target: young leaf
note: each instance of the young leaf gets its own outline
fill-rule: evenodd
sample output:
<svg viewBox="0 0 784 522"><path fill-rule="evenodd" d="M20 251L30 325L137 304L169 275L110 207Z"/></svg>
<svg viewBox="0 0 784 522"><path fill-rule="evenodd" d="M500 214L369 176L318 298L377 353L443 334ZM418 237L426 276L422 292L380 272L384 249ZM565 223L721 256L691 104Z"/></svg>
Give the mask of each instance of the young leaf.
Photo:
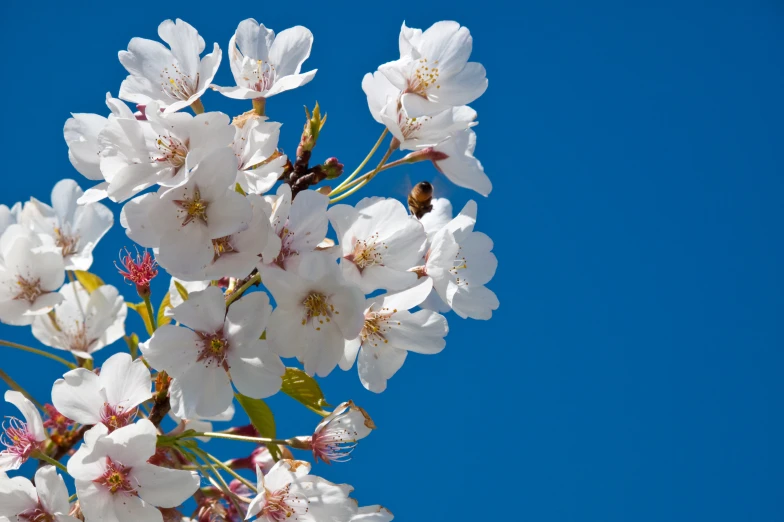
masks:
<svg viewBox="0 0 784 522"><path fill-rule="evenodd" d="M147 311L147 308L145 302L136 303L132 303L126 302L126 305L131 309L135 311L140 315L143 320L148 334L152 335L153 332L151 320Z"/></svg>
<svg viewBox="0 0 784 522"><path fill-rule="evenodd" d="M177 281L174 281L174 284L177 291L183 300L188 300L189 294L187 290L182 284Z"/></svg>
<svg viewBox="0 0 784 522"><path fill-rule="evenodd" d="M129 351L133 359L136 359L138 355L138 349L139 339L137 334L131 333L130 337L127 335L123 337L129 347Z"/></svg>
<svg viewBox="0 0 784 522"><path fill-rule="evenodd" d="M92 293L95 289L105 284L104 283L101 278L96 275L86 271L76 270L75 269L74 274L76 278L87 291L88 293Z"/></svg>
<svg viewBox="0 0 784 522"><path fill-rule="evenodd" d="M171 317L164 315L166 308L171 308L170 295L167 291L158 309L157 318L157 325L158 327L171 323Z"/></svg>
<svg viewBox="0 0 784 522"><path fill-rule="evenodd" d="M329 415L322 409L330 406L325 399L322 391L316 380L309 376L302 370L295 368L287 368L284 376L281 390L288 395L313 411L323 416Z"/></svg>
<svg viewBox="0 0 784 522"><path fill-rule="evenodd" d="M261 437L268 438L276 438L276 427L273 413L265 402L260 399L254 399L235 392L235 396ZM267 447L273 457L277 461L281 455L278 445L268 444Z"/></svg>

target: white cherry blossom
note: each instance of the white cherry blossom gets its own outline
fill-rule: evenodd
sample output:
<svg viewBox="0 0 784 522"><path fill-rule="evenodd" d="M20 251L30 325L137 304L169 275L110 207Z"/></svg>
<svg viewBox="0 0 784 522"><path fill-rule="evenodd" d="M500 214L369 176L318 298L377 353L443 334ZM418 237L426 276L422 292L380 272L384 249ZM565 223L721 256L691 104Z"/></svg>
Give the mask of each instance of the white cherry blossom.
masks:
<svg viewBox="0 0 784 522"><path fill-rule="evenodd" d="M211 286L202 291L191 294L188 300L172 310L173 319L184 326L164 325L158 329L148 341L140 345L141 349L150 365L160 371L166 371L173 379L170 389L172 411L180 418L207 418L224 412L233 401L232 381L241 394L254 398L263 398L273 395L280 389L285 368L278 357L269 351L267 341L259 339L267 326L271 310L267 295L261 291L247 294L232 304L227 313L223 294L218 287Z"/></svg>
<svg viewBox="0 0 784 522"><path fill-rule="evenodd" d="M274 32L253 19L246 19L239 24L229 43L230 64L236 87L215 87L218 91L230 98L239 99L252 99L267 98L280 93L306 84L311 81L316 74L316 70L300 73L303 62L309 57L313 41L313 34L305 27L297 26L284 30L276 36Z"/></svg>
<svg viewBox="0 0 784 522"><path fill-rule="evenodd" d="M162 188L156 193L147 193L125 204L121 213L121 222L129 237L144 247L156 249L156 259L160 266L176 274L193 274L202 270L214 259L213 241L246 229L252 218L252 207L245 197L229 188L235 177L235 159L230 148L226 147L214 151L195 168L188 183L173 190Z"/></svg>
<svg viewBox="0 0 784 522"><path fill-rule="evenodd" d="M259 522L279 522L285 520L300 522L349 521L357 512L356 502L348 496L354 488L346 484L337 485L316 476L310 475L310 464L304 461L280 460L265 476L257 467L257 485L258 493L249 506L246 520L255 516Z"/></svg>
<svg viewBox="0 0 784 522"><path fill-rule="evenodd" d="M306 190L299 193L292 203L291 190L289 184L281 184L274 197L270 196L264 197L269 205L269 212L273 233L269 235L266 247L262 255L263 263L267 265L275 265L286 268L299 257L315 251L324 239L328 229L327 207L329 203L328 197L311 190Z"/></svg>
<svg viewBox="0 0 784 522"><path fill-rule="evenodd" d="M321 460L326 463L337 462L344 462L350 459L350 455L356 446L359 440L367 436L376 426L366 411L351 401L347 401L337 406L333 412L322 420L317 426L312 437L298 437L313 453L314 461Z"/></svg>
<svg viewBox="0 0 784 522"><path fill-rule="evenodd" d="M413 150L438 144L451 134L476 125L476 111L467 106L446 107L439 112L425 116L411 116L400 103L400 90L396 87L380 72L366 74L362 82L362 88L366 94L369 107L372 115L376 121L385 125L399 142L401 150Z"/></svg>
<svg viewBox="0 0 784 522"><path fill-rule="evenodd" d="M18 202L10 207L0 203L0 237L11 225L18 224L21 216L22 208L22 202Z"/></svg>
<svg viewBox="0 0 784 522"><path fill-rule="evenodd" d="M120 428L110 433L105 425L97 424L85 434L83 443L67 464L69 474L74 478L81 509L87 522L162 522L163 518L157 507L169 508L179 506L199 488L200 479L197 473L189 471L169 469L150 464L146 461L156 453L157 430L149 420L143 419L133 424Z"/></svg>
<svg viewBox="0 0 784 522"><path fill-rule="evenodd" d="M431 160L438 171L445 175L455 185L471 189L484 196L488 196L492 189L492 184L489 178L485 173L482 164L473 156L476 145L476 134L471 128L453 133L443 141L432 147L426 147L419 151Z"/></svg>
<svg viewBox="0 0 784 522"><path fill-rule="evenodd" d="M342 369L349 370L359 354L357 365L360 379L365 388L376 393L381 393L386 389L388 380L401 368L409 352L424 354L437 354L446 346L444 338L448 332L448 326L445 317L430 310L420 310L412 313L408 310L420 305L430 293L432 286L431 279L423 279L415 287L396 293L383 295L367 300L363 328L359 336L345 343L345 354L340 363Z"/></svg>
<svg viewBox="0 0 784 522"><path fill-rule="evenodd" d="M354 207L346 205L334 205L328 211L328 216L339 240L341 255L340 264L346 280L358 285L364 294L368 294L378 289L400 290L411 286L416 280L416 275L407 270L419 260L426 238L422 225L414 218L408 215L406 208L397 200L390 198L365 198Z"/></svg>
<svg viewBox="0 0 784 522"><path fill-rule="evenodd" d="M54 314L35 317L32 326L32 333L40 342L50 347L69 351L83 358L91 359L93 353L121 339L125 334L125 321L127 314L127 308L124 300L115 286L103 285L88 293L79 282L65 284L59 291L63 299L54 309Z"/></svg>
<svg viewBox="0 0 784 522"><path fill-rule="evenodd" d="M209 112L193 116L186 113L165 114L160 112L158 102L151 102L146 109L146 121L123 118L112 118L98 137L102 149L100 165L103 176L108 181L107 196L116 201L122 201L155 184L159 184L165 187L178 187L188 182L193 171L200 161L214 152L230 145L234 136L234 130L226 114L219 112Z"/></svg>
<svg viewBox="0 0 784 522"><path fill-rule="evenodd" d="M80 206L76 202L85 194L75 181L70 179L63 179L54 186L51 195L52 206L33 198L23 206L22 217L31 228L42 237L45 244L55 246L61 250L66 270L88 270L92 264L93 258L92 253L99 240L105 235L114 223L114 218L110 209L98 202Z"/></svg>
<svg viewBox="0 0 784 522"><path fill-rule="evenodd" d="M16 325L30 325L36 315L44 315L62 300L62 295L55 291L63 284L65 273L62 255L59 250L48 249L42 244L41 239L30 230L19 224L15 224L8 227L0 239L0 309L0 322Z"/></svg>
<svg viewBox="0 0 784 522"><path fill-rule="evenodd" d="M257 117L247 120L242 127L237 126L232 147L238 160L238 169L236 181L246 193L264 194L272 188L282 173L288 160L286 156L278 153L277 148L281 123L267 121L266 117Z"/></svg>
<svg viewBox="0 0 784 522"><path fill-rule="evenodd" d="M267 334L271 349L281 357L297 357L303 362L305 371L310 375L326 376L332 371L342 357L345 340L356 338L363 325L363 295L357 287L344 281L339 268L328 254L312 254L303 258L290 270L283 270L274 266L262 268L262 280L278 304L271 316Z"/></svg>
<svg viewBox="0 0 784 522"><path fill-rule="evenodd" d="M473 231L476 220L476 202L469 201L459 215L434 235L426 257L425 265L414 269L421 275L425 275L433 278L433 286L442 300L462 318L489 319L492 315L492 311L498 308L499 304L496 294L484 286L492 279L497 267L497 259L492 252L493 242L487 235Z"/></svg>
<svg viewBox="0 0 784 522"><path fill-rule="evenodd" d="M54 383L52 390L52 403L62 415L80 424L91 425L102 423L111 431L133 423L136 417L137 407L142 403L152 397L151 373L140 359L134 361L128 353L117 353L105 361L98 374L83 368L77 368L66 373Z"/></svg>
<svg viewBox="0 0 784 522"><path fill-rule="evenodd" d="M78 522L78 519L68 515L70 508L68 492L64 481L53 466L45 466L38 469L35 474L35 486L25 477L0 477L0 519L36 522Z"/></svg>
<svg viewBox="0 0 784 522"><path fill-rule="evenodd" d="M42 417L32 402L18 391L8 390L4 396L5 401L17 407L21 412L24 422L14 417L8 417L4 420L0 437L0 444L6 447L0 453L0 472L15 470L20 468L22 464L28 460L33 452L41 447L46 438Z"/></svg>
<svg viewBox="0 0 784 522"><path fill-rule="evenodd" d="M410 116L415 117L435 114L450 107L468 104L483 94L488 84L484 67L477 62L468 62L472 49L472 38L468 29L453 21L439 21L425 31L406 27L405 22L401 29L399 42L401 59L380 66L379 70L402 92L401 104Z"/></svg>
<svg viewBox="0 0 784 522"><path fill-rule="evenodd" d="M102 132L113 119L118 118L133 120L135 116L125 103L106 93L106 104L111 112L108 118L97 114L87 113L74 113L66 122L64 128L64 137L69 149L69 158L74 168L89 180L102 182L88 189L78 202L82 204L98 201L107 197L108 184L100 167L102 153L104 146L99 138Z"/></svg>
<svg viewBox="0 0 784 522"><path fill-rule="evenodd" d="M128 45L128 51L121 51L118 56L121 63L130 74L121 84L119 98L142 105L155 101L169 113L182 109L198 101L213 80L221 60L221 50L216 42L212 52L199 59L205 47L204 41L193 26L177 18L176 22L167 19L158 26L159 38L169 45L170 50L157 41L140 38L133 38Z"/></svg>

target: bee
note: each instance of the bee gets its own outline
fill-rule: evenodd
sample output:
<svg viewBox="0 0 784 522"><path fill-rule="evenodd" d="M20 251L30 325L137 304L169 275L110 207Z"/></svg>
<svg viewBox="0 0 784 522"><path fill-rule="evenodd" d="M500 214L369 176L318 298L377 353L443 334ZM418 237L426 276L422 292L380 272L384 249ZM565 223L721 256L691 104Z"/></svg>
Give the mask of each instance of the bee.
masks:
<svg viewBox="0 0 784 522"><path fill-rule="evenodd" d="M431 183L424 181L417 184L410 192L408 196L408 204L410 212L418 218L420 218L432 210L433 187Z"/></svg>

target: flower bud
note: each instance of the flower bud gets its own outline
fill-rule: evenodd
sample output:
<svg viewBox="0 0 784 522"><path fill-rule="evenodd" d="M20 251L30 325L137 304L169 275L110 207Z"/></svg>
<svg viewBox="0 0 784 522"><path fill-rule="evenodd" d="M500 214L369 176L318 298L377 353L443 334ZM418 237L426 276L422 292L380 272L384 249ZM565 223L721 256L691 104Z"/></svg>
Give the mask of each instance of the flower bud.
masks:
<svg viewBox="0 0 784 522"><path fill-rule="evenodd" d="M331 157L326 160L321 167L325 174L325 179L335 179L343 174L344 165L339 162L337 158Z"/></svg>

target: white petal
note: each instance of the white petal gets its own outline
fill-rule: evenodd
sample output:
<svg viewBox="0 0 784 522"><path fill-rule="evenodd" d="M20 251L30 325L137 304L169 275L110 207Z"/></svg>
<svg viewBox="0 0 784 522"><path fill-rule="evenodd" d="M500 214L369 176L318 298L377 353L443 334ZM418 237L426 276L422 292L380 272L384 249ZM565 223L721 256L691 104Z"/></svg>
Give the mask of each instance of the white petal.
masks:
<svg viewBox="0 0 784 522"><path fill-rule="evenodd" d="M58 475L56 468L53 466L45 466L38 469L35 475L35 481L37 494L43 507L50 513L67 513L70 509L68 499L69 497L65 483L62 476Z"/></svg>
<svg viewBox="0 0 784 522"><path fill-rule="evenodd" d="M110 404L114 406L120 406L127 410L135 407L152 397L152 385L150 372L141 360L134 360L128 353L118 353L109 358L102 366L100 377L101 383L106 391L106 395Z"/></svg>
<svg viewBox="0 0 784 522"><path fill-rule="evenodd" d="M223 292L216 286L211 286L202 291L190 294L189 299L173 310L173 319L197 331L212 333L218 331L223 327L225 314L225 302Z"/></svg>
<svg viewBox="0 0 784 522"><path fill-rule="evenodd" d="M32 402L21 393L13 390L9 390L5 392L5 400L18 408L21 412L30 431L35 437L36 441L42 441L46 440L46 433L43 426L43 421L40 414Z"/></svg>
<svg viewBox="0 0 784 522"><path fill-rule="evenodd" d="M170 508L178 506L187 500L198 489L200 481L199 475L192 471L169 469L145 463L136 467L132 471L132 476L138 482L137 490L141 498L146 502L159 507Z"/></svg>
<svg viewBox="0 0 784 522"><path fill-rule="evenodd" d="M96 374L83 368L78 368L68 372L54 383L52 390L52 402L56 409L66 417L81 424L93 425L101 422L101 411L104 405L108 400L104 391L101 386L101 380Z"/></svg>

